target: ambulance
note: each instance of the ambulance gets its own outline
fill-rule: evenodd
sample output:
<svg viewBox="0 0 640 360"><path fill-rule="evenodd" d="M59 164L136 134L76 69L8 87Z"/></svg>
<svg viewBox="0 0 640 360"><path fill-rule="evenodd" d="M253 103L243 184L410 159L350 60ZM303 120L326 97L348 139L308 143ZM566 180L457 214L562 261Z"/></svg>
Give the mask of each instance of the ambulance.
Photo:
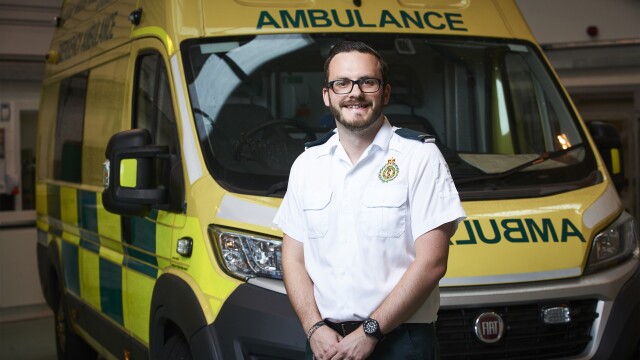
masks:
<svg viewBox="0 0 640 360"><path fill-rule="evenodd" d="M342 40L365 41L388 60L391 100L384 113L392 125L431 134L446 159L468 216L451 240L447 275L441 282L441 307L436 327L443 359L637 359L640 335L640 261L637 223L621 204L616 187L624 173L619 135L604 123L584 124L534 39L514 1L492 0L65 0L56 23L56 31L47 58L37 135L37 253L42 290L55 315L56 342L59 359L283 359L303 359L306 338L284 291L281 261L282 232L271 223L286 191L290 167L305 146L333 129L336 123L322 102L323 62L331 46ZM384 193L373 193L362 205L391 211L400 204L386 200Z"/></svg>

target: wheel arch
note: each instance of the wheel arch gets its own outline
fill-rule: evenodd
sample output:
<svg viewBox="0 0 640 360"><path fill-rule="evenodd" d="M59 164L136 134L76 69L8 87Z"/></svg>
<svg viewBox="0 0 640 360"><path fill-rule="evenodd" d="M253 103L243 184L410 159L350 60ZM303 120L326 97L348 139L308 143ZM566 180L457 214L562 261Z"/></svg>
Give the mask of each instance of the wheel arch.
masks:
<svg viewBox="0 0 640 360"><path fill-rule="evenodd" d="M209 330L207 319L203 311L201 303L198 297L187 281L174 274L166 273L158 277L153 291L150 310L149 341L150 358L157 358L162 353L164 345L176 331L180 331L189 344L193 357L199 359L219 359L218 352L213 336Z"/></svg>
<svg viewBox="0 0 640 360"><path fill-rule="evenodd" d="M58 245L54 240L45 245L38 243L37 257L40 282L43 295L48 306L53 310L56 308L59 297L63 291L63 277L61 271L60 259Z"/></svg>

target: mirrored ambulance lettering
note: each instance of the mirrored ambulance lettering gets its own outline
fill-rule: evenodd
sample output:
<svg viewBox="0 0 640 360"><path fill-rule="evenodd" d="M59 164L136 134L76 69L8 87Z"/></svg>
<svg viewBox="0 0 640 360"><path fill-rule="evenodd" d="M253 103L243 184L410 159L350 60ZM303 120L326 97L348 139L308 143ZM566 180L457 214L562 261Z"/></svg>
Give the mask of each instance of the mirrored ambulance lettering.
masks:
<svg viewBox="0 0 640 360"><path fill-rule="evenodd" d="M396 28L419 29L445 30L467 32L461 13L457 13L428 11L424 12L414 11L406 11L400 10L397 14L384 9L376 18L365 18L359 10L352 10L348 9L343 11L334 10L307 9L309 10L299 10L261 11L256 28L261 29L265 27L278 29L299 28L321 28L335 26L347 28L355 27L368 28Z"/></svg>
<svg viewBox="0 0 640 360"><path fill-rule="evenodd" d="M59 61L62 62L80 53L88 50L103 42L113 38L113 32L116 25L116 18L118 15L118 11L109 14L98 20L93 22L85 29L76 33L68 39L61 41L58 51L59 51Z"/></svg>
<svg viewBox="0 0 640 360"><path fill-rule="evenodd" d="M581 242L585 242L583 235L573 223L569 219L563 218L559 229L556 228L550 218L545 218L538 220L529 218L521 219L507 219L499 220L491 219L487 221L473 220L465 220L459 228L454 240L449 243L452 245L473 245L481 243L490 244L495 244L505 241L513 243L532 243L565 242L577 240Z"/></svg>

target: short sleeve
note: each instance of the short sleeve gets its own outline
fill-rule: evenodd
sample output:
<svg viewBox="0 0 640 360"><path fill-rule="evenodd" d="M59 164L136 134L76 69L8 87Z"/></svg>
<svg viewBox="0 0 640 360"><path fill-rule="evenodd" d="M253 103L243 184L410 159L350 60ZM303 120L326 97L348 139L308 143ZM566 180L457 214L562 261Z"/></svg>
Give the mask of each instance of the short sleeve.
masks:
<svg viewBox="0 0 640 360"><path fill-rule="evenodd" d="M431 144L426 144L422 149L429 152L425 154L414 154L413 159L417 164L412 169L409 191L412 233L414 240L425 233L432 230L445 223L453 222L455 232L458 225L466 216L456 188L446 163L436 146Z"/></svg>
<svg viewBox="0 0 640 360"><path fill-rule="evenodd" d="M273 221L274 224L290 237L301 242L305 242L307 238L307 234L304 215L301 204L302 190L302 159L299 157L294 163L291 169L287 191Z"/></svg>

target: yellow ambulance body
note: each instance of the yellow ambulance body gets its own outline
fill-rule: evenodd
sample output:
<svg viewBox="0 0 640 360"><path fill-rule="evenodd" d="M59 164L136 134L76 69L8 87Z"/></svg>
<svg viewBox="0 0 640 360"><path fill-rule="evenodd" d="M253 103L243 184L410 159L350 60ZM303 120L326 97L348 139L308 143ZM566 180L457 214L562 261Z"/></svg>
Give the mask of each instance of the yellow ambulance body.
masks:
<svg viewBox="0 0 640 360"><path fill-rule="evenodd" d="M588 131L607 130L601 123L588 128L581 120L539 49L513 0L65 0L49 53L41 103L38 135L37 194L38 258L43 293L55 313L58 356L70 359L96 357L128 359L191 357L201 359L302 359L306 339L284 292L280 259L281 233L271 222L285 192L290 165L308 142L333 129L333 119L321 101L324 58L332 45L343 39L366 41L389 61L392 98L384 113L394 126L406 127L435 135L461 196L468 217L451 240L448 273L441 283L442 304L437 327L443 359L476 359L623 358L637 352L640 329L640 271L636 225L619 201L613 179L621 173L619 148L598 146Z"/></svg>

